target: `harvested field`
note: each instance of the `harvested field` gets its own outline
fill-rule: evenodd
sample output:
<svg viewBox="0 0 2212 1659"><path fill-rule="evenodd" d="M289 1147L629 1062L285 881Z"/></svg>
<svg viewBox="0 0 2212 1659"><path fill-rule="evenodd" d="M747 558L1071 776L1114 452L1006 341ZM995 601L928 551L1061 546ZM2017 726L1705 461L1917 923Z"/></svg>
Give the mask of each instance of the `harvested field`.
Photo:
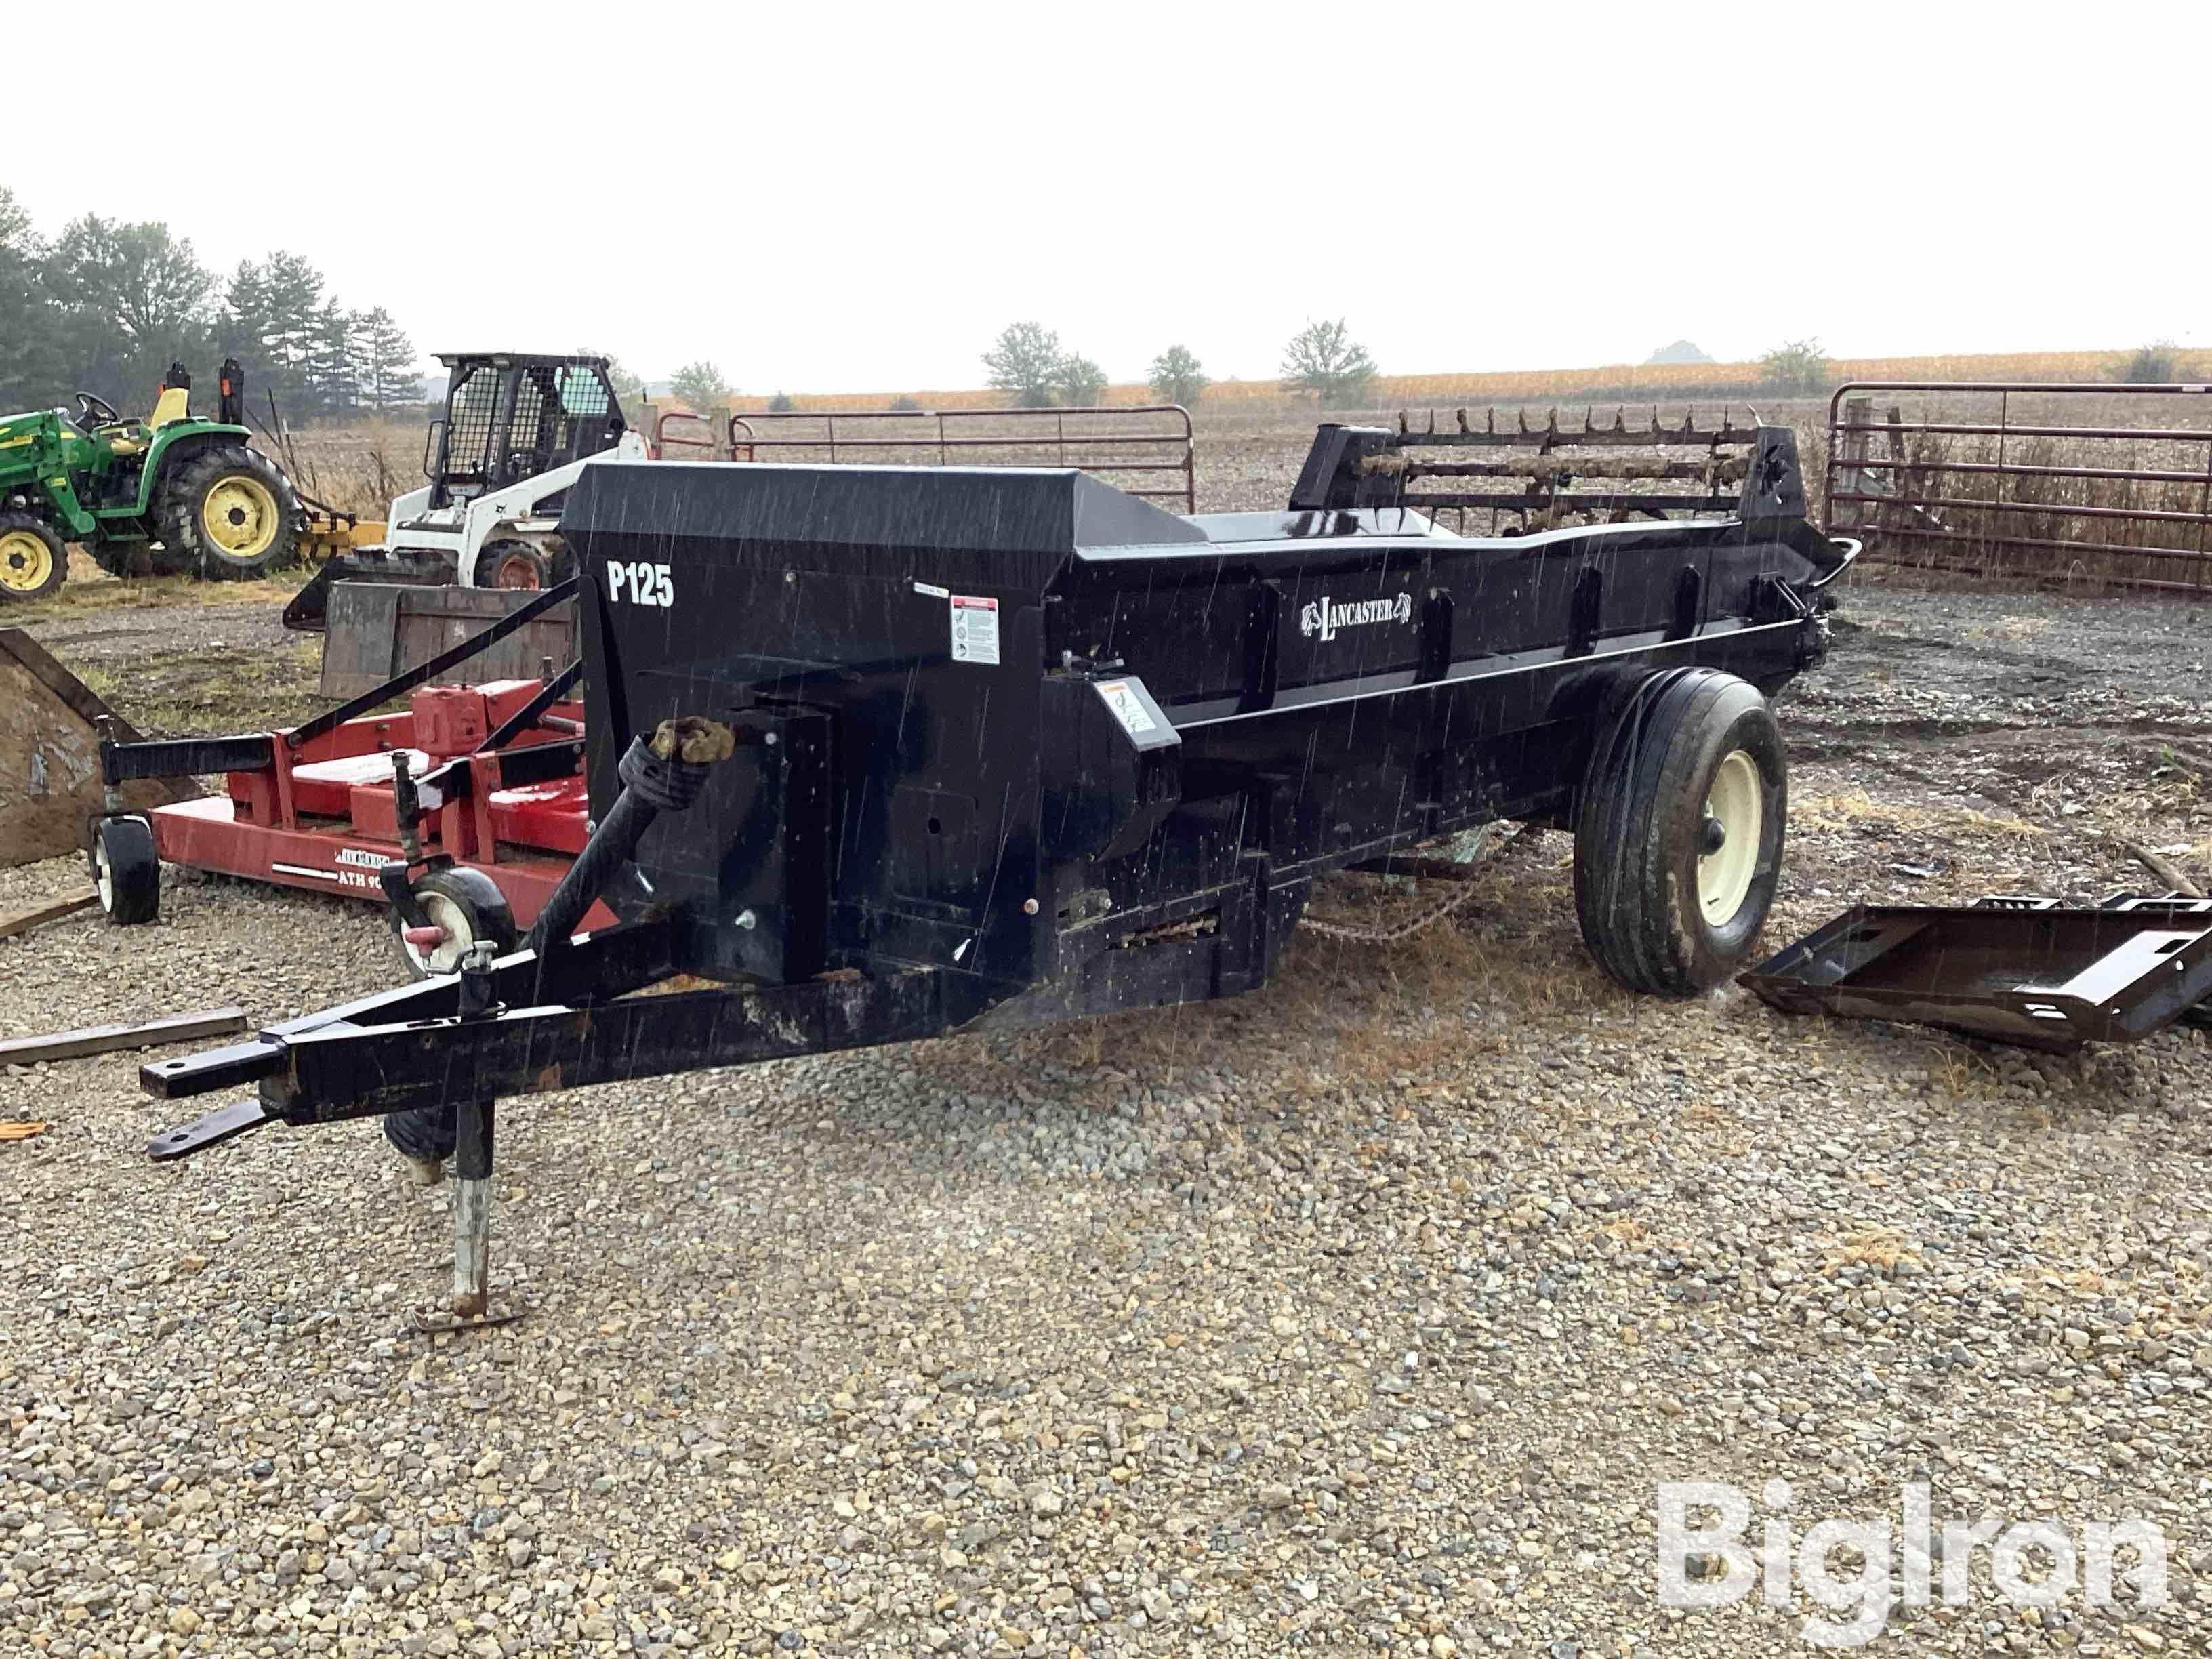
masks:
<svg viewBox="0 0 2212 1659"><path fill-rule="evenodd" d="M1378 403L1393 407L1452 403L1536 404L1623 398L1668 401L1768 397L1761 363L1747 362L1647 363L1500 372L1382 374L1375 381ZM2113 379L2130 355L2123 349L1832 359L1832 380L2094 381ZM800 409L855 410L883 410L902 395L929 409L989 408L1004 394L968 388L957 390L795 394ZM1225 380L1212 382L1206 397L1214 414L1229 409L1276 421L1292 410L1311 410L1310 398L1285 392L1278 380ZM1106 387L1099 401L1117 406L1154 402L1157 396L1146 383L1115 383ZM2206 358L2199 352L2177 356L2177 378L2202 379ZM740 414L768 408L768 398L740 395L732 401Z"/></svg>
<svg viewBox="0 0 2212 1659"><path fill-rule="evenodd" d="M1788 1520L1896 1518L1902 1485L1926 1481L1937 1517L2154 1522L2167 1540L2168 1600L2017 1613L1974 1553L1968 1604L1893 1613L1904 1651L2203 1652L2212 1649L2212 1041L2196 1030L2055 1060L1905 1029L1784 1018L1735 988L1687 1005L1631 998L1598 972L1577 940L1566 836L1552 834L1494 869L1452 922L1385 951L1304 936L1267 992L1202 1008L587 1090L502 1110L494 1298L528 1311L500 1332L433 1345L408 1324L449 1282L449 1189L410 1188L373 1123L258 1137L157 1170L140 1149L185 1113L138 1094L132 1054L0 1073L0 1117L52 1126L0 1147L0 1395L12 1436L0 1492L0 1650L12 1654L1076 1653L1761 1654L1797 1650L1810 1599L1686 1613L1655 1605L1655 1485L1697 1479L1795 1492ZM1923 902L2025 890L2087 898L2150 880L2112 845L2120 836L2212 874L2205 610L2185 602L1919 587L1894 578L1844 587L1832 656L1784 696L1794 823L1771 945L1860 900ZM239 1002L264 1023L397 981L398 955L375 909L232 883L172 879L157 927L125 933L84 914L0 945L0 1038ZM28 625L141 724L246 725L315 702L275 611L188 586L104 609L91 580ZM1307 431L1200 431L1199 497L1209 509L1279 504ZM82 884L77 863L0 871L0 909ZM1329 908L1402 902L1345 878Z"/></svg>

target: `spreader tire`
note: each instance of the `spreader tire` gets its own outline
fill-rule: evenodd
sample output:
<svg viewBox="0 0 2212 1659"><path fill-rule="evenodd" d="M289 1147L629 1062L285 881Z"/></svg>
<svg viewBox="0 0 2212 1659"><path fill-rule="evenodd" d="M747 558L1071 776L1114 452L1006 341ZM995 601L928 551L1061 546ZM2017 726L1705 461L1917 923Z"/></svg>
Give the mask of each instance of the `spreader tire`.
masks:
<svg viewBox="0 0 2212 1659"><path fill-rule="evenodd" d="M1709 989L1736 971L1751 952L1775 893L1786 820L1786 765L1780 732L1758 689L1717 669L1694 668L1656 672L1636 685L1601 732L1577 805L1574 875L1578 918L1587 946L1607 971L1632 990L1680 998Z"/></svg>
<svg viewBox="0 0 2212 1659"><path fill-rule="evenodd" d="M295 492L283 471L267 458L243 446L227 445L205 450L184 461L175 475L165 480L158 516L162 548L153 558L155 569L191 569L207 580L252 580L296 560L301 516Z"/></svg>
<svg viewBox="0 0 2212 1659"><path fill-rule="evenodd" d="M161 869L151 829L145 818L135 817L103 817L95 824L88 853L88 864L103 911L114 924L125 926L150 923L158 918Z"/></svg>
<svg viewBox="0 0 2212 1659"><path fill-rule="evenodd" d="M477 870L457 867L432 872L415 883L413 891L418 903L446 936L442 942L427 948L406 939L407 924L396 908L390 914L394 933L408 966L418 979L459 971L461 957L475 941L489 939L501 955L516 948L520 935L508 902L493 882Z"/></svg>
<svg viewBox="0 0 2212 1659"><path fill-rule="evenodd" d="M65 545L50 526L25 513L0 513L0 601L27 601L44 598L58 591L66 579L67 560Z"/></svg>

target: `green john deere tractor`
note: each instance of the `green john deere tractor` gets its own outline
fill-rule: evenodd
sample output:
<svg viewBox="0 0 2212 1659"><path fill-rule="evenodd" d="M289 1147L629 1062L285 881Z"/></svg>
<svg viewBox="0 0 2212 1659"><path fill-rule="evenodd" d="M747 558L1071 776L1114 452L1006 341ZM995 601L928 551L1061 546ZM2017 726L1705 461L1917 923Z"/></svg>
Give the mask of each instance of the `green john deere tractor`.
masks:
<svg viewBox="0 0 2212 1659"><path fill-rule="evenodd" d="M189 413L189 376L173 368L149 419L125 421L105 401L86 392L75 393L76 412L56 408L0 418L0 601L33 599L58 591L66 577L65 543L77 541L103 568L115 574L192 573L210 580L245 580L262 575L295 558L303 517L295 490L280 466L249 446L249 430L234 418L208 422ZM234 364L226 363L222 414L234 417L243 410Z"/></svg>

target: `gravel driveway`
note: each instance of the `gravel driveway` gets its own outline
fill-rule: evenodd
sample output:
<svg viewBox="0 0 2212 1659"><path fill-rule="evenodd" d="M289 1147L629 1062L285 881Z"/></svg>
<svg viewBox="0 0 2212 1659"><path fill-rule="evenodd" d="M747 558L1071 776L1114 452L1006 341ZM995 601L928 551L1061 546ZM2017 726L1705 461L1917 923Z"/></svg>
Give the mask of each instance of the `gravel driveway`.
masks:
<svg viewBox="0 0 2212 1659"><path fill-rule="evenodd" d="M142 1098L130 1054L0 1075L0 1116L52 1120L44 1135L0 1146L0 1652L49 1654L1051 1653L1765 1654L1799 1651L1810 1597L1687 1612L1657 1605L1656 1482L1725 1480L1751 1494L1751 1521L1896 1517L1901 1486L1928 1482L1936 1517L2155 1522L2168 1543L2166 1602L2015 1611L1975 1555L1968 1605L1895 1611L1903 1651L2212 1651L2212 1047L2195 1030L2057 1061L1899 1029L1785 1018L1733 988L1686 1006L1630 998L1599 975L1576 940L1564 836L1498 869L1454 923L1386 951L1305 936L1267 993L1231 1005L588 1090L502 1112L494 1301L526 1313L500 1333L431 1342L409 1328L449 1282L449 1189L409 1187L373 1123L258 1136L157 1170L140 1148L184 1111ZM2121 832L2212 870L2212 813L2174 747L2211 752L2202 609L1861 586L1850 592L1834 656L1782 708L1794 749L1792 856L1769 941L1776 945L1856 897L1932 899L2020 887L2087 896L2147 880L2100 837ZM375 912L234 884L170 882L159 927L123 933L86 915L0 946L0 1036L238 1002L268 1020L392 981L398 957ZM0 905L80 882L61 861L0 873Z"/></svg>

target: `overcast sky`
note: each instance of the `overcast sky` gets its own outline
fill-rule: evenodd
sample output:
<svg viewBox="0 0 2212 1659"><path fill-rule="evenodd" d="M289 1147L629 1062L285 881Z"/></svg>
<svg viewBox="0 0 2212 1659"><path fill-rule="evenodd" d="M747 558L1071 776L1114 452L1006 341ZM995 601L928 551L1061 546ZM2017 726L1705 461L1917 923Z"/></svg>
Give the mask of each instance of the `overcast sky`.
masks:
<svg viewBox="0 0 2212 1659"><path fill-rule="evenodd" d="M223 3L104 13L36 6L13 19L15 161L0 175L49 234L77 213L164 220L218 270L280 247L307 257L349 306L386 305L422 349L599 348L653 377L706 356L746 392L951 388L981 384L978 355L1007 321L1035 317L1122 380L1179 340L1217 377L1273 377L1285 338L1310 319L1342 316L1391 374L1633 362L1680 336L1728 360L1810 334L1837 356L2207 343L2205 78L2212 8L2045 5L1337 4L832 5Z"/></svg>

